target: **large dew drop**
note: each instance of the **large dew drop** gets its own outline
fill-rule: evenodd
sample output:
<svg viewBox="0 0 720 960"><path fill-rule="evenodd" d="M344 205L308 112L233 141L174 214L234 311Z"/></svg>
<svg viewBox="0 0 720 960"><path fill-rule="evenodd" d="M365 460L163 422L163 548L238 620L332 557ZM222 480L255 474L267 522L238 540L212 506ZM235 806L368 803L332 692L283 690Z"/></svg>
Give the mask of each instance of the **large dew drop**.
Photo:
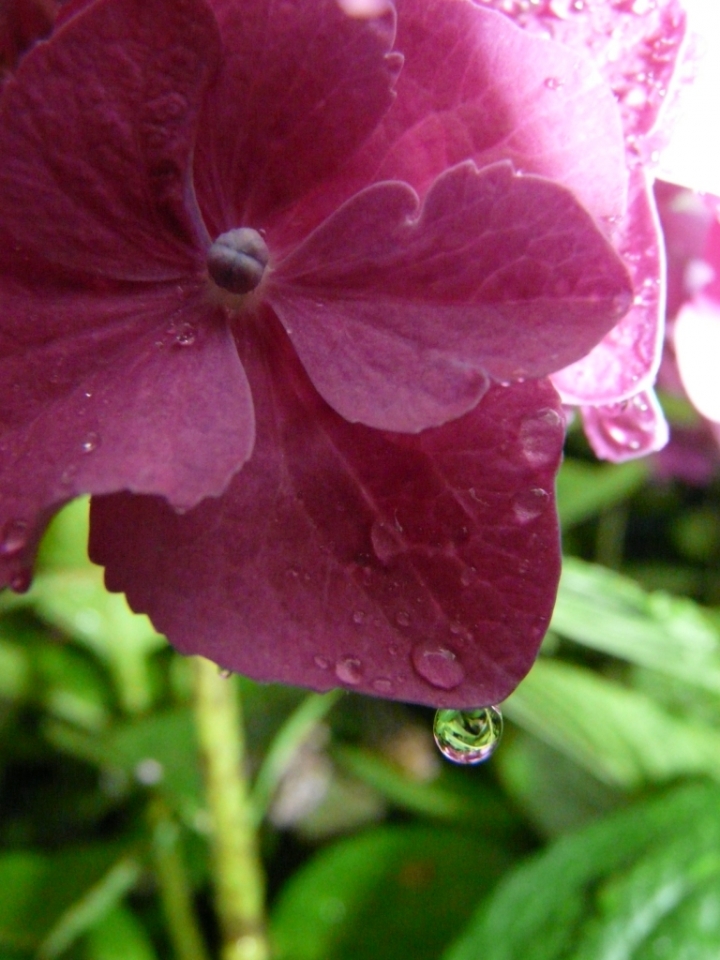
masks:
<svg viewBox="0 0 720 960"><path fill-rule="evenodd" d="M440 709L436 712L433 732L436 743L442 754L451 761L461 764L476 764L487 760L497 747L502 734L503 724L501 711L495 705L471 710Z"/></svg>

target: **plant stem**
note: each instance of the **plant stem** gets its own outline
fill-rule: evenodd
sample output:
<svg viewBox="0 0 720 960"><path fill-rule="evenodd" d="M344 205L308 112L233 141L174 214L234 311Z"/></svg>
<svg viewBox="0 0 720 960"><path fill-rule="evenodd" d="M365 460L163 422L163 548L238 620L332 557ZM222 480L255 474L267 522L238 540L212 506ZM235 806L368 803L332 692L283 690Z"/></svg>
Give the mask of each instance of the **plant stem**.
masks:
<svg viewBox="0 0 720 960"><path fill-rule="evenodd" d="M195 717L208 806L211 821L217 913L222 935L221 960L268 960L270 953L265 931L264 898L264 877L259 858L247 782L245 776L245 747L240 703L236 678L222 676L216 665L201 657L195 657Z"/></svg>
<svg viewBox="0 0 720 960"><path fill-rule="evenodd" d="M192 890L179 847L180 830L165 802L158 796L149 801L148 818L152 827L155 871L169 935L178 960L209 960L204 941L194 911Z"/></svg>

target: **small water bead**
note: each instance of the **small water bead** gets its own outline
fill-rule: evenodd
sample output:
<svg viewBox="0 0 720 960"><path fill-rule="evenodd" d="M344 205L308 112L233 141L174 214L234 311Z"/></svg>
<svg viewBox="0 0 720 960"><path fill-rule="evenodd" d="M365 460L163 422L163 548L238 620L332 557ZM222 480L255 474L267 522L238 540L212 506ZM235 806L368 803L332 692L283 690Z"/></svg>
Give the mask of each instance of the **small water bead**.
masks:
<svg viewBox="0 0 720 960"><path fill-rule="evenodd" d="M399 611L396 615L395 619L397 624L402 627L408 627L411 623L409 614L405 611Z"/></svg>
<svg viewBox="0 0 720 960"><path fill-rule="evenodd" d="M393 684L391 680L386 678L378 678L372 682L372 686L375 691L383 695L388 695L392 693L393 689Z"/></svg>
<svg viewBox="0 0 720 960"><path fill-rule="evenodd" d="M325 670L329 669L330 665L330 661L326 658L321 656L314 656L313 660L316 666L320 669Z"/></svg>
<svg viewBox="0 0 720 960"><path fill-rule="evenodd" d="M80 449L83 454L89 454L95 451L99 447L101 440L99 434L93 431L89 431L85 436L81 443Z"/></svg>
<svg viewBox="0 0 720 960"><path fill-rule="evenodd" d="M174 329L174 340L177 345L181 347L188 347L195 344L197 337L197 328L192 324L187 322L183 322Z"/></svg>
<svg viewBox="0 0 720 960"><path fill-rule="evenodd" d="M7 522L3 530L2 539L0 542L0 556L7 557L11 557L16 556L23 551L27 544L28 534L28 525L26 521L19 519L15 519Z"/></svg>
<svg viewBox="0 0 720 960"><path fill-rule="evenodd" d="M218 667L218 671L219 675L222 679L229 679L232 675L232 671L228 668Z"/></svg>
<svg viewBox="0 0 720 960"><path fill-rule="evenodd" d="M404 547L400 536L401 530L384 522L377 521L372 524L370 533L373 550L381 563L388 564L403 551Z"/></svg>
<svg viewBox="0 0 720 960"><path fill-rule="evenodd" d="M353 686L359 684L362 679L362 663L358 658L352 657L344 657L337 661L335 665L335 673L338 679L341 683Z"/></svg>
<svg viewBox="0 0 720 960"><path fill-rule="evenodd" d="M460 685L465 678L465 671L455 652L448 647L422 641L413 648L411 656L413 665L418 674L431 685L439 689L450 690Z"/></svg>
<svg viewBox="0 0 720 960"><path fill-rule="evenodd" d="M514 500L513 507L513 511L516 518L520 523L526 523L539 517L545 510L550 502L550 496L548 492L541 488L531 488L517 494Z"/></svg>
<svg viewBox="0 0 720 960"><path fill-rule="evenodd" d="M518 438L525 458L531 466L538 468L553 463L558 455L560 447L564 439L564 420L558 412L550 408L545 408L540 410L535 414L524 419L521 424Z"/></svg>
<svg viewBox="0 0 720 960"><path fill-rule="evenodd" d="M207 255L207 265L209 274L218 286L232 293L243 295L257 288L261 281L269 260L269 251L264 239L259 232L251 228L244 227L231 230L220 235L211 246Z"/></svg>
<svg viewBox="0 0 720 960"><path fill-rule="evenodd" d="M436 712L433 731L436 744L443 755L451 761L461 764L476 764L487 760L495 750L502 736L503 724L502 714L495 705L469 710L440 709Z"/></svg>
<svg viewBox="0 0 720 960"><path fill-rule="evenodd" d="M564 86L564 81L556 76L550 76L544 79L544 85L547 89L552 90L557 90Z"/></svg>

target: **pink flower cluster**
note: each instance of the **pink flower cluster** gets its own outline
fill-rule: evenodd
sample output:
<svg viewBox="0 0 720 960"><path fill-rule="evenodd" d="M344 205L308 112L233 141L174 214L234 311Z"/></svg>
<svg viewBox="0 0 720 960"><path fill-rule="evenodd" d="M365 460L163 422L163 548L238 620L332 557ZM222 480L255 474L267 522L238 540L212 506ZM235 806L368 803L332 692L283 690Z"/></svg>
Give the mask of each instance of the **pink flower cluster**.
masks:
<svg viewBox="0 0 720 960"><path fill-rule="evenodd" d="M34 46L3 86L0 109L0 577L14 589L27 588L37 543L52 513L77 494L93 493L90 548L111 589L123 591L182 652L206 654L228 669L323 690L339 684L371 694L443 706L479 706L505 698L528 670L549 622L559 575L559 542L553 490L564 435L563 403L580 406L594 448L615 460L646 452L663 442L663 422L651 391L662 341L662 254L647 170L659 113L683 36L683 17L675 1L651 4L549 0L476 4L470 0L242 0L70 0L49 39Z"/></svg>

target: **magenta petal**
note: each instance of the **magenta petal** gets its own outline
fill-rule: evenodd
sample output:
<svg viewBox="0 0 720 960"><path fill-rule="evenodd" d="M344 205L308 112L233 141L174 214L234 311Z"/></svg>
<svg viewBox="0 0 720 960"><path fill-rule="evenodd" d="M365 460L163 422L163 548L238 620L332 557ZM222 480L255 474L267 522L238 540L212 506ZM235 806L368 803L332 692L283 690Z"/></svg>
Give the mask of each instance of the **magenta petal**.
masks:
<svg viewBox="0 0 720 960"><path fill-rule="evenodd" d="M508 158L518 170L548 177L570 188L594 217L621 215L625 205L626 175L622 129L617 103L588 55L519 29L499 14L469 2L453 0L404 0L399 5L397 46L407 59L398 86L398 100L372 141L365 163L372 157L377 167L376 179L402 179L412 184L421 194L440 171L470 157L480 166Z"/></svg>
<svg viewBox="0 0 720 960"><path fill-rule="evenodd" d="M616 245L631 276L635 293L632 307L620 321L586 357L552 375L553 383L565 403L576 405L604 405L623 401L653 386L660 362L664 337L665 295L664 283L665 263L662 235L652 194L642 170L635 168L631 181L631 203L627 214L617 228Z"/></svg>
<svg viewBox="0 0 720 960"><path fill-rule="evenodd" d="M478 706L504 699L531 666L551 615L559 573L559 541L553 489L565 430L558 399L547 380L492 388L473 412L447 426L415 436L391 434L347 424L323 403L307 381L285 339L267 337L262 355L253 348L243 356L258 410L258 438L252 458L224 496L178 516L160 499L123 494L93 499L91 546L92 558L105 565L109 588L126 591L133 608L149 612L156 626L184 653L202 653L225 667L265 681L281 681L323 690L340 684L369 694L442 706Z"/></svg>
<svg viewBox="0 0 720 960"><path fill-rule="evenodd" d="M204 109L195 164L197 194L209 231L215 235L235 226L263 227L269 216L333 173L372 131L390 105L401 58L390 53L395 33L394 10L389 6L383 16L362 18L347 17L336 0L273 4L263 0L211 0L223 35L224 64Z"/></svg>
<svg viewBox="0 0 720 960"><path fill-rule="evenodd" d="M5 584L31 565L35 542L51 512L78 493L102 493L124 489L162 495L178 508L189 508L205 497L220 494L251 452L254 438L253 409L248 384L233 341L220 310L199 303L197 294L181 298L172 286L109 299L57 292L31 299L3 290L4 324L0 336L0 382L6 385L0 398L0 531L24 529L26 537L10 551L0 550L0 578ZM17 309L17 322L11 327L13 307Z"/></svg>
<svg viewBox="0 0 720 960"><path fill-rule="evenodd" d="M342 417L380 428L412 432L446 422L473 407L486 388L486 374L500 380L542 376L582 356L609 330L630 304L630 285L625 269L590 217L567 190L542 178L514 175L509 162L479 170L466 161L438 177L418 214L418 197L405 183L379 183L356 195L276 268L267 292L316 388Z"/></svg>
<svg viewBox="0 0 720 960"><path fill-rule="evenodd" d="M644 456L660 450L668 443L669 429L659 402L652 391L645 391L623 402L604 406L581 408L585 432L596 456L617 463Z"/></svg>
<svg viewBox="0 0 720 960"><path fill-rule="evenodd" d="M199 267L196 245L203 235L193 201L190 163L199 106L219 56L219 39L213 15L204 0L99 0L68 19L47 42L36 47L5 86L0 107L0 220L10 240L3 242L5 263L8 249L34 280L45 277L48 263L73 274L156 281L175 278Z"/></svg>

